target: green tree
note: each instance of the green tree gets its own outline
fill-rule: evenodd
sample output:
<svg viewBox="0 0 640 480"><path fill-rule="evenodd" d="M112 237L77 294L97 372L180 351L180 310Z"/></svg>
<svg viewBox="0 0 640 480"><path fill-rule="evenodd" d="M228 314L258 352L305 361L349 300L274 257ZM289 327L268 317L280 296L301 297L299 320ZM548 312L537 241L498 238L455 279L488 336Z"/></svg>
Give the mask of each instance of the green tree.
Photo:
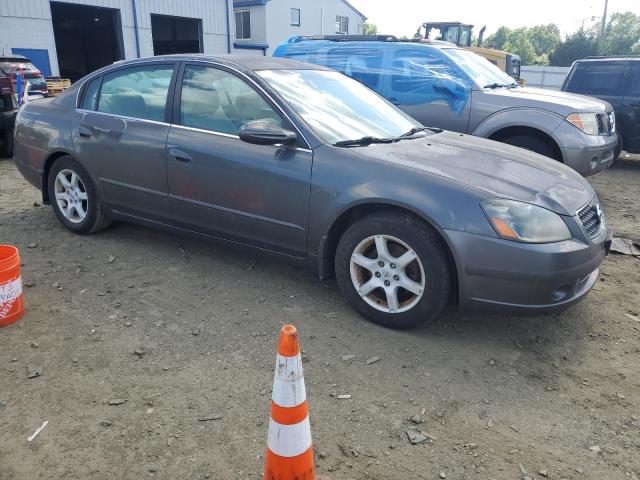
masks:
<svg viewBox="0 0 640 480"><path fill-rule="evenodd" d="M597 39L593 32L581 29L566 37L565 41L558 45L555 49L549 56L549 63L553 66L570 66L576 60L598 54L598 44Z"/></svg>
<svg viewBox="0 0 640 480"><path fill-rule="evenodd" d="M546 25L537 25L528 29L528 36L536 52L539 57L548 55L555 50L555 49L562 41L559 27L555 24L551 23Z"/></svg>
<svg viewBox="0 0 640 480"><path fill-rule="evenodd" d="M363 34L366 35L377 35L378 31L378 27L374 24L367 21L363 24Z"/></svg>
<svg viewBox="0 0 640 480"><path fill-rule="evenodd" d="M521 65L532 65L537 64L538 58L534 46L529 37L528 29L523 27L513 30L509 35L506 42L503 45L501 49L502 50L519 55L521 60Z"/></svg>
<svg viewBox="0 0 640 480"><path fill-rule="evenodd" d="M610 19L605 28L605 39L601 54L606 55L630 55L634 53L640 53L640 15L636 15L631 12L619 12L613 14Z"/></svg>
<svg viewBox="0 0 640 480"><path fill-rule="evenodd" d="M488 37L485 42L488 47L497 49L498 50L503 50L503 47L512 32L512 30L504 26L500 26L496 32Z"/></svg>

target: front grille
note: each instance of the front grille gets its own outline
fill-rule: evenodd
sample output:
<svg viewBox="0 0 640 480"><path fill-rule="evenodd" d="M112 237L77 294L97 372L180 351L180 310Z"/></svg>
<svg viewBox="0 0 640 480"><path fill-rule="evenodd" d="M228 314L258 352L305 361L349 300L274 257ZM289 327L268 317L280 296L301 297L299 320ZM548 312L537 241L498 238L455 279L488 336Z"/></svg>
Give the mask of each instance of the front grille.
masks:
<svg viewBox="0 0 640 480"><path fill-rule="evenodd" d="M597 118L599 129L599 135L611 135L615 133L615 117L613 112L609 112L607 113L603 113L597 114Z"/></svg>
<svg viewBox="0 0 640 480"><path fill-rule="evenodd" d="M594 239L600 231L603 221L602 213L597 199L594 199L591 203L582 208L578 213L578 216L585 232L590 239Z"/></svg>

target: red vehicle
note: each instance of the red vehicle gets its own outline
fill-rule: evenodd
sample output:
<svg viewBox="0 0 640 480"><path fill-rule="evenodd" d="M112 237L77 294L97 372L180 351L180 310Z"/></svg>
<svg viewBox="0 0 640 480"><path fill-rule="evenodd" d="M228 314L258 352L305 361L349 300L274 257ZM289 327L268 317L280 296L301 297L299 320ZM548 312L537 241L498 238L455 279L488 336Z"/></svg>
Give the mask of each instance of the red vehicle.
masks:
<svg viewBox="0 0 640 480"><path fill-rule="evenodd" d="M47 85L43 75L26 57L18 55L11 56L0 56L0 157L11 157L13 153L13 133L15 121L18 109L18 104L16 94L17 75L21 75L25 82L29 83L27 95L41 95L45 98L48 94Z"/></svg>
<svg viewBox="0 0 640 480"><path fill-rule="evenodd" d="M28 92L29 95L41 95L45 98L48 94L47 85L43 73L27 58L20 55L13 55L11 56L0 56L0 70L6 75L12 77L16 76L16 72L21 72L25 80L30 84Z"/></svg>

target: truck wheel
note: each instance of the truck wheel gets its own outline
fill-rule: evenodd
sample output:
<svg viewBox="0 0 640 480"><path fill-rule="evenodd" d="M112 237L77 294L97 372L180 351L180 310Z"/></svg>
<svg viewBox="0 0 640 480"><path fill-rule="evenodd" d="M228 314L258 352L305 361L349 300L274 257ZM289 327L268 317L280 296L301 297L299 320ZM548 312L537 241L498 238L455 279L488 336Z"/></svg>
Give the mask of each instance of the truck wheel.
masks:
<svg viewBox="0 0 640 480"><path fill-rule="evenodd" d="M105 212L100 193L87 171L78 163L69 156L63 156L56 160L50 170L48 180L48 188L49 198L55 214L61 223L71 231L81 234L94 233L107 227L110 223L110 219Z"/></svg>
<svg viewBox="0 0 640 480"><path fill-rule="evenodd" d="M13 155L13 129L7 129L1 135L0 154L0 158L11 158Z"/></svg>
<svg viewBox="0 0 640 480"><path fill-rule="evenodd" d="M535 137L526 135L516 135L502 140L502 142L528 150L546 156L555 160L561 161L555 149L545 141Z"/></svg>
<svg viewBox="0 0 640 480"><path fill-rule="evenodd" d="M430 225L410 214L400 214L396 211L387 211L370 215L356 222L347 229L338 244L335 260L336 279L341 292L365 319L389 328L404 329L433 320L448 304L453 288L453 272L448 253L436 231Z"/></svg>

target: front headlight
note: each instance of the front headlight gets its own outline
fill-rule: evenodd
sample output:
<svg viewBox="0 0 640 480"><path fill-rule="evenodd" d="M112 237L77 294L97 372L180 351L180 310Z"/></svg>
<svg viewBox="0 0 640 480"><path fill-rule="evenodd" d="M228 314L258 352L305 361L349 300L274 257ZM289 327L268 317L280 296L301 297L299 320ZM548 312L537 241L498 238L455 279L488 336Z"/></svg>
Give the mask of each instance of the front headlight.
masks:
<svg viewBox="0 0 640 480"><path fill-rule="evenodd" d="M489 219L497 234L504 239L530 243L545 243L556 242L570 239L572 235L562 218L557 214L544 208L518 201L503 199L490 199L481 203L482 208Z"/></svg>
<svg viewBox="0 0 640 480"><path fill-rule="evenodd" d="M599 126L597 117L596 113L573 113L566 117L567 121L588 135L599 135Z"/></svg>

